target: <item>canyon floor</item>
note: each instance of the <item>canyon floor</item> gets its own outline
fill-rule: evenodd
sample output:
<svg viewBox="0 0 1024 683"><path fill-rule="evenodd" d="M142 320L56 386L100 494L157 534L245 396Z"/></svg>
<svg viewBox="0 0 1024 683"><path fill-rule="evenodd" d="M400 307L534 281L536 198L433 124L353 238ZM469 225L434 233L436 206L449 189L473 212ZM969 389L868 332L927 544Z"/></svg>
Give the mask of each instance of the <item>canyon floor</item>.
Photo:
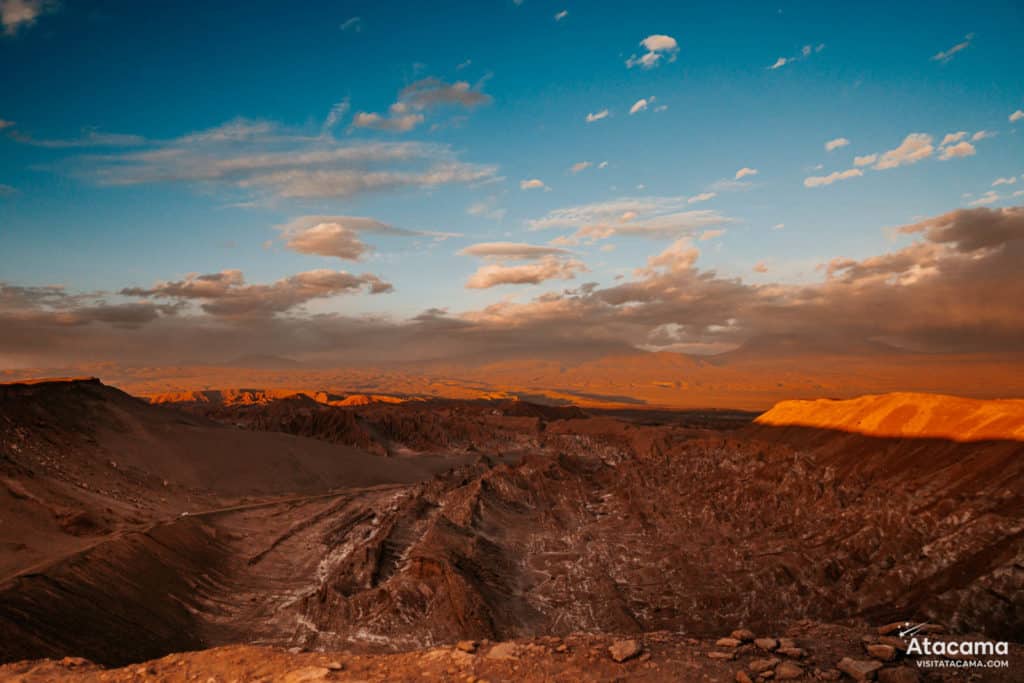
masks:
<svg viewBox="0 0 1024 683"><path fill-rule="evenodd" d="M398 401L389 395L253 390L175 392L140 400L92 379L0 384L0 678L16 680L744 680L1020 680L1024 635L1024 402L895 393L844 401L788 401L763 414L733 410L650 410L549 405L511 399ZM927 667L886 624L927 623L934 639L985 639L1011 642L1005 668Z"/></svg>

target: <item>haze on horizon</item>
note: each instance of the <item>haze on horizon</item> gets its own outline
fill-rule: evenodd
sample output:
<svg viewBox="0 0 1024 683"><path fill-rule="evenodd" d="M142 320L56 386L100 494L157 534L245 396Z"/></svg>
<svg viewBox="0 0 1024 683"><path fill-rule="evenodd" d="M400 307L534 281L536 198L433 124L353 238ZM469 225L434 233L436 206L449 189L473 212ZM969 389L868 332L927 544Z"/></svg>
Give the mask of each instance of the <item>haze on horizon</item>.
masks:
<svg viewBox="0 0 1024 683"><path fill-rule="evenodd" d="M163 365L266 355L322 364L614 352L630 349L712 354L771 337L813 349L828 344L997 355L1024 349L1024 85L1021 5L1015 3L900 5L869 3L849 8L803 4L667 7L662 3L555 3L544 0L492 0L427 7L419 3L244 3L165 7L127 2L0 0L0 330L0 369L114 362Z"/></svg>

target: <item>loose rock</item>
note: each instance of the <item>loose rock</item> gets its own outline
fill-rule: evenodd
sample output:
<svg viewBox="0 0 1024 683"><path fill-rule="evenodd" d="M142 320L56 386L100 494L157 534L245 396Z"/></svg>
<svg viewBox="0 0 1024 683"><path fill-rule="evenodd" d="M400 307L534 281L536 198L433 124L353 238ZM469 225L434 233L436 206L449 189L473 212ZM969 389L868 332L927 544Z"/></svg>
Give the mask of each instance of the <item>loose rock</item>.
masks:
<svg viewBox="0 0 1024 683"><path fill-rule="evenodd" d="M283 683L308 683L325 680L330 675L330 670L325 667L305 667L305 668L294 670L286 674L283 678Z"/></svg>
<svg viewBox="0 0 1024 683"><path fill-rule="evenodd" d="M637 656L641 653L642 649L641 645L635 640L625 640L617 641L608 648L610 654L613 660L617 662L622 662Z"/></svg>
<svg viewBox="0 0 1024 683"><path fill-rule="evenodd" d="M801 677L804 672L802 668L793 662L785 661L776 667L775 672L776 678L780 680L793 680Z"/></svg>
<svg viewBox="0 0 1024 683"><path fill-rule="evenodd" d="M518 659L518 647L516 643L512 642L505 642L493 646L485 656L490 659L498 659L509 660Z"/></svg>
<svg viewBox="0 0 1024 683"><path fill-rule="evenodd" d="M732 638L738 640L742 642L750 642L754 640L756 636L753 632L747 629L736 629L730 634Z"/></svg>
<svg viewBox="0 0 1024 683"><path fill-rule="evenodd" d="M867 653L874 658L883 661L891 661L895 659L896 649L890 645L879 643L875 644L871 644L866 647Z"/></svg>
<svg viewBox="0 0 1024 683"><path fill-rule="evenodd" d="M845 656L835 667L855 680L860 681L872 680L878 670L882 668L882 664L876 661L870 660L855 660Z"/></svg>
<svg viewBox="0 0 1024 683"><path fill-rule="evenodd" d="M880 636L877 642L891 646L895 649L901 652L905 652L908 647L908 643L904 640L900 638L892 636Z"/></svg>
<svg viewBox="0 0 1024 683"><path fill-rule="evenodd" d="M715 645L719 647L727 647L732 648L739 647L743 642L739 639L728 637L726 638L721 638L716 641Z"/></svg>
<svg viewBox="0 0 1024 683"><path fill-rule="evenodd" d="M774 651L779 645L778 641L774 638L759 638L753 641L754 643L759 649L767 651Z"/></svg>
<svg viewBox="0 0 1024 683"><path fill-rule="evenodd" d="M459 641L456 645L456 649L469 653L473 653L477 650L477 645L476 641L470 640Z"/></svg>
<svg viewBox="0 0 1024 683"><path fill-rule="evenodd" d="M759 674L772 669L778 664L780 660L774 657L769 659L754 659L749 663L749 667L752 672Z"/></svg>

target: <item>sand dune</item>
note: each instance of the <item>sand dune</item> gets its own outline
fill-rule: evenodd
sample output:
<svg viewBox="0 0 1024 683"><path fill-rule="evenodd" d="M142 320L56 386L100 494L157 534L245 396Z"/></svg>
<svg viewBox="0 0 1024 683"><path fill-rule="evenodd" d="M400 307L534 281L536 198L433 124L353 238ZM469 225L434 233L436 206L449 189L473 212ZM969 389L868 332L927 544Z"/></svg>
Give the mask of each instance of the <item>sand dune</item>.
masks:
<svg viewBox="0 0 1024 683"><path fill-rule="evenodd" d="M881 437L903 437L940 438L963 442L987 440L1024 440L1024 400L1017 399L997 400L978 400L945 395L914 393L892 393L880 395L870 395L848 400L784 400L756 419L757 424L769 426L796 426L839 430Z"/></svg>

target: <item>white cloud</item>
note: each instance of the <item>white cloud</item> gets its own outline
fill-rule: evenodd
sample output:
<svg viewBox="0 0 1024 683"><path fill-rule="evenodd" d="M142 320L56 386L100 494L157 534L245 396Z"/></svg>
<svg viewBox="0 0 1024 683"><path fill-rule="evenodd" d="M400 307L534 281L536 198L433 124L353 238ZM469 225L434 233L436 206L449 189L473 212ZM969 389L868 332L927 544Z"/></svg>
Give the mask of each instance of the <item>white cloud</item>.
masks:
<svg viewBox="0 0 1024 683"><path fill-rule="evenodd" d="M563 280L574 279L577 272L586 272L587 268L581 261L550 258L536 263L513 265L492 264L481 266L467 281L465 286L469 289L484 289L502 285L538 284L553 279Z"/></svg>
<svg viewBox="0 0 1024 683"><path fill-rule="evenodd" d="M980 197L970 202L969 205L974 206L980 206L994 203L1000 200L1000 196L994 191L990 190Z"/></svg>
<svg viewBox="0 0 1024 683"><path fill-rule="evenodd" d="M997 135L996 133L991 131L982 130L975 133L971 136L972 141L978 141L994 137Z"/></svg>
<svg viewBox="0 0 1024 683"><path fill-rule="evenodd" d="M358 32L362 31L363 26L361 18L357 16L353 16L342 23L339 28L343 31Z"/></svg>
<svg viewBox="0 0 1024 683"><path fill-rule="evenodd" d="M291 311L313 300L358 293L381 294L393 291L392 285L371 274L355 275L342 271L320 269L298 273L269 284L246 284L242 271L230 270L201 275L192 274L180 281L160 282L150 288L127 288L118 292L124 296L173 299L180 302L197 301L205 312L214 316L230 318L272 317L277 314Z"/></svg>
<svg viewBox="0 0 1024 683"><path fill-rule="evenodd" d="M825 43L821 43L815 46L809 44L803 46L798 55L790 57L779 57L772 65L767 68L770 70L776 70L785 66L801 60L806 59L814 53L820 53L825 47Z"/></svg>
<svg viewBox="0 0 1024 683"><path fill-rule="evenodd" d="M419 113L399 113L405 110L393 105L388 116L382 116L376 113L359 112L354 117L351 125L355 128L364 128L395 132L408 132L424 121L424 116Z"/></svg>
<svg viewBox="0 0 1024 683"><path fill-rule="evenodd" d="M706 201L715 198L718 194L715 192L705 192L689 197L686 203L691 204Z"/></svg>
<svg viewBox="0 0 1024 683"><path fill-rule="evenodd" d="M639 66L645 69L650 69L655 67L666 57L668 62L672 62L676 59L679 49L677 41L671 36L659 34L653 34L642 40L639 44L648 51L638 57L635 53L625 62L628 68Z"/></svg>
<svg viewBox="0 0 1024 683"><path fill-rule="evenodd" d="M827 141L824 146L826 151L832 151L849 145L850 141L844 137L840 137Z"/></svg>
<svg viewBox="0 0 1024 683"><path fill-rule="evenodd" d="M959 141L964 139L968 134L965 130L953 133L949 133L945 135L940 143L940 147L948 145Z"/></svg>
<svg viewBox="0 0 1024 683"><path fill-rule="evenodd" d="M589 161L582 161L574 164L570 169L571 173L576 174L592 166L592 163Z"/></svg>
<svg viewBox="0 0 1024 683"><path fill-rule="evenodd" d="M566 10L562 10L554 15L555 21L560 21L564 19L568 16L569 12Z"/></svg>
<svg viewBox="0 0 1024 683"><path fill-rule="evenodd" d="M102 185L127 185L185 183L200 186L207 192L213 184L256 192L256 199L279 198L345 198L368 193L413 188L430 188L448 184L469 184L493 181L497 176L495 167L473 165L459 161L453 150L446 145L405 142L339 142L332 137L291 131L266 122L238 120L213 128L166 141L146 143L147 149L100 156L94 155L70 159L67 165L70 172Z"/></svg>
<svg viewBox="0 0 1024 683"><path fill-rule="evenodd" d="M966 141L959 142L959 143L942 148L940 156L940 160L947 160L960 157L972 156L976 154L976 148L970 143Z"/></svg>
<svg viewBox="0 0 1024 683"><path fill-rule="evenodd" d="M1024 110L1018 109L1009 115L1009 122L1015 122L1024 119Z"/></svg>
<svg viewBox="0 0 1024 683"><path fill-rule="evenodd" d="M860 169L854 168L839 172L834 172L825 176L813 176L805 178L803 182L804 186L810 188L823 186L832 184L838 181L864 176Z"/></svg>
<svg viewBox="0 0 1024 683"><path fill-rule="evenodd" d="M610 114L608 109L603 109L595 113L588 113L585 118L586 122L590 123L601 120L607 118Z"/></svg>
<svg viewBox="0 0 1024 683"><path fill-rule="evenodd" d="M604 169L608 167L608 161L603 161L598 164L598 168L600 169Z"/></svg>
<svg viewBox="0 0 1024 683"><path fill-rule="evenodd" d="M446 233L436 233L407 230L371 218L355 216L334 215L314 216L298 217L277 228L285 242L288 249L298 253L334 257L345 260L358 261L366 254L372 251L372 247L362 241L361 234L373 234L391 236L430 236L436 239L443 239L454 235Z"/></svg>
<svg viewBox="0 0 1024 683"><path fill-rule="evenodd" d="M974 33L971 33L966 35L964 41L956 44L947 50L941 51L932 56L930 60L946 63L952 59L954 55L961 51L966 49L970 44L974 37Z"/></svg>
<svg viewBox="0 0 1024 683"><path fill-rule="evenodd" d="M41 15L55 11L58 7L56 0L0 0L0 22L3 26L5 35L14 35L21 29L31 27Z"/></svg>
<svg viewBox="0 0 1024 683"><path fill-rule="evenodd" d="M537 260L550 256L563 256L571 253L564 249L548 246L511 242L485 242L468 246L458 251L456 255L472 256L489 260L503 261L508 260Z"/></svg>
<svg viewBox="0 0 1024 683"><path fill-rule="evenodd" d="M709 229L703 231L698 238L701 241L707 241L719 237L727 233L726 229Z"/></svg>
<svg viewBox="0 0 1024 683"><path fill-rule="evenodd" d="M870 155L859 156L855 156L854 161L854 165L858 167L869 165L875 163L878 157L878 154L868 154Z"/></svg>
<svg viewBox="0 0 1024 683"><path fill-rule="evenodd" d="M470 215L483 217L492 220L499 221L503 220L507 212L505 208L495 207L496 197L491 197L485 200L476 202L472 204L466 209L466 213Z"/></svg>
<svg viewBox="0 0 1024 683"><path fill-rule="evenodd" d="M913 133L906 136L902 143L898 147L884 153L874 167L877 171L913 164L932 155L934 148L931 144L933 140L932 136L924 133Z"/></svg>
<svg viewBox="0 0 1024 683"><path fill-rule="evenodd" d="M520 181L520 187L522 190L539 189L548 189L544 182L542 180L535 178L531 179L525 179Z"/></svg>
<svg viewBox="0 0 1024 683"><path fill-rule="evenodd" d="M629 197L554 210L541 218L529 221L530 231L560 228L576 229L573 234L559 240L560 244L570 245L584 241L591 242L619 235L638 236L659 239L695 235L699 230L727 225L734 221L714 210L686 210L690 198L682 196L662 197Z"/></svg>
<svg viewBox="0 0 1024 683"><path fill-rule="evenodd" d="M654 103L656 99L653 95L647 99L641 98L634 103L629 110L629 114L632 115L647 109L649 105Z"/></svg>
<svg viewBox="0 0 1024 683"><path fill-rule="evenodd" d="M774 231L775 230L780 230L785 228L785 224L783 223L779 223L773 226Z"/></svg>
<svg viewBox="0 0 1024 683"><path fill-rule="evenodd" d="M464 81L448 83L436 78L431 77L419 80L407 86L400 91L396 100L390 107L386 116L375 113L358 112L352 121L352 128L368 128L396 132L408 132L425 120L424 111L447 106L458 106L469 109L492 102L492 98Z"/></svg>
<svg viewBox="0 0 1024 683"><path fill-rule="evenodd" d="M1016 176L1012 176L1008 177L1001 177L996 179L992 184L993 188L994 187L1002 185L1006 185L1015 184L1017 180Z"/></svg>
<svg viewBox="0 0 1024 683"><path fill-rule="evenodd" d="M769 269L764 261L760 261L753 266L752 271L758 273L767 273Z"/></svg>
<svg viewBox="0 0 1024 683"><path fill-rule="evenodd" d="M325 119L322 129L324 134L329 133L337 124L341 122L348 112L350 108L350 102L347 97L333 106Z"/></svg>
<svg viewBox="0 0 1024 683"><path fill-rule="evenodd" d="M760 172L756 169L748 167L743 167L736 172L734 178L735 180L739 180L745 177L757 175Z"/></svg>

